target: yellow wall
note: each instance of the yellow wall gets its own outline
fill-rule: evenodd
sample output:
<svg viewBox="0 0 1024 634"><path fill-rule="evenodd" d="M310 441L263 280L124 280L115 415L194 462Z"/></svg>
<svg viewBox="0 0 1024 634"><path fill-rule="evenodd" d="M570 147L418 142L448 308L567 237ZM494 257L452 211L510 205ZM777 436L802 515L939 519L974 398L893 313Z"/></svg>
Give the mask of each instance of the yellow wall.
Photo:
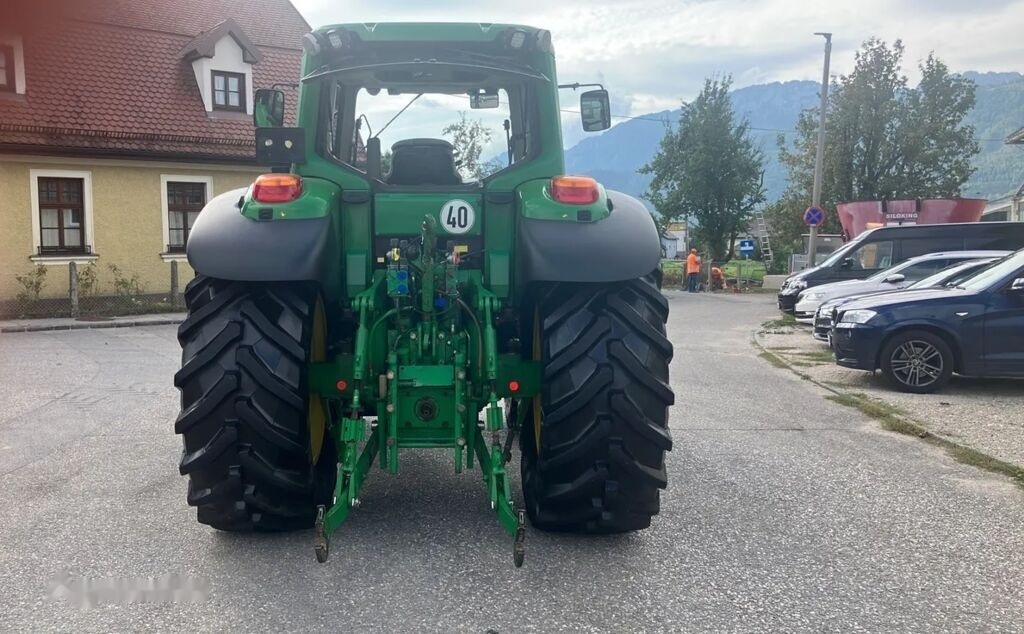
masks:
<svg viewBox="0 0 1024 634"><path fill-rule="evenodd" d="M170 285L170 263L162 260L159 254L165 250L163 234L161 174L209 176L213 184L209 198L229 190L248 186L260 171L256 168L169 164L140 161L68 161L59 159L0 156L0 301L13 299L22 287L15 279L15 275L29 273L37 265L28 259L33 253L30 169L89 171L92 183L93 251L98 257L96 264L99 281L98 294L113 294L113 277L108 267L113 263L128 275L137 273L146 293L168 292ZM68 296L68 265L47 265L46 284L41 297ZM194 276L186 261L178 263L181 288Z"/></svg>

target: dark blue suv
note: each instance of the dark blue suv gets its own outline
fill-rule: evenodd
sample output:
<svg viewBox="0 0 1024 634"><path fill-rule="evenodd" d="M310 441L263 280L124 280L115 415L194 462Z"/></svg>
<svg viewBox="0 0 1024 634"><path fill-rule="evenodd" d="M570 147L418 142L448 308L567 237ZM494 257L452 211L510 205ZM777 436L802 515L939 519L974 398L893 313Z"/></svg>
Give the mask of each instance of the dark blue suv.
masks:
<svg viewBox="0 0 1024 634"><path fill-rule="evenodd" d="M833 332L833 347L838 365L870 371L880 369L895 387L905 392L926 393L938 390L949 381L953 373L975 376L1024 377L1024 249L992 265L954 287L913 290L861 299L842 305Z"/></svg>

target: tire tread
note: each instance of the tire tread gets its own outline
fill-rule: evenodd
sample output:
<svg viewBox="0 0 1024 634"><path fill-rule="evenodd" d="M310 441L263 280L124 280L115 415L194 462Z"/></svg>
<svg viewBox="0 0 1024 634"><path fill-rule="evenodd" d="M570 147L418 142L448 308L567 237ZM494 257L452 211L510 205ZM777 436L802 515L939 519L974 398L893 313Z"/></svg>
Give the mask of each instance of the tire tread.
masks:
<svg viewBox="0 0 1024 634"><path fill-rule="evenodd" d="M659 491L667 486L668 478L663 455L673 447L668 425L668 407L675 401L668 379L668 367L674 349L664 333L669 303L651 281L644 278L616 284L553 284L539 292L536 306L541 324L543 376L542 396L543 418L540 448L536 448L532 428L521 434L523 482L527 511L534 526L547 530L598 533L612 533L645 529L659 509Z"/></svg>

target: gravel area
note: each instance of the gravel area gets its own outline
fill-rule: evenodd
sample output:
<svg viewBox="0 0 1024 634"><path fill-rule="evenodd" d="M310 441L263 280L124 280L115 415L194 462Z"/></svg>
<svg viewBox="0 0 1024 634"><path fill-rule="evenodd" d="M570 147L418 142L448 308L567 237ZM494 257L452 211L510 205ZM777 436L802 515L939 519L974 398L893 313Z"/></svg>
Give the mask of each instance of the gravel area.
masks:
<svg viewBox="0 0 1024 634"><path fill-rule="evenodd" d="M950 384L938 394L921 395L899 392L891 388L881 372L871 373L844 368L823 359L830 352L826 344L812 338L809 326L772 327L757 334L758 341L762 346L778 355L815 381L844 392L860 393L885 402L905 412L908 417L937 435L1010 463L1024 466L1024 380L983 379L954 376Z"/></svg>

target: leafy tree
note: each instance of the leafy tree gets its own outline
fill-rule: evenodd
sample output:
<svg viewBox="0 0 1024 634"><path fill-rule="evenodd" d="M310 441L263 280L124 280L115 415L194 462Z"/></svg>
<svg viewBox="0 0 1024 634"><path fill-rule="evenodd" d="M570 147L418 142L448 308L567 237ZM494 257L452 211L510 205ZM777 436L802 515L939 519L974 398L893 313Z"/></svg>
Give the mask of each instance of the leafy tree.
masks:
<svg viewBox="0 0 1024 634"><path fill-rule="evenodd" d="M481 155L485 146L490 142L492 133L480 120L469 120L464 111L459 113L459 120L447 126L442 130L442 134L450 137L455 150L460 172L464 179L480 180L501 168L501 164L495 161L482 161Z"/></svg>
<svg viewBox="0 0 1024 634"><path fill-rule="evenodd" d="M830 211L843 201L956 197L973 172L972 160L979 150L972 127L964 122L975 101L974 82L950 73L946 65L931 55L919 66L923 77L917 88L908 88L907 77L901 72L904 47L898 39L891 47L877 38L868 39L857 54L854 71L832 83L826 115L827 132L823 170L822 205ZM800 218L811 200L819 114L817 107L802 112L796 127L796 140L791 147L779 138L780 160L788 171L789 186L781 199L766 211L774 238L783 245L797 247L801 234L807 231ZM841 227L836 213L828 213L822 232L841 233Z"/></svg>
<svg viewBox="0 0 1024 634"><path fill-rule="evenodd" d="M709 249L714 260L731 258L733 240L747 228L754 207L764 200L762 156L749 137L747 121L736 121L730 96L731 78L721 80L707 79L700 95L682 111L677 129L667 128L657 153L651 162L639 169L641 173L653 175L646 197L650 200L666 223L684 218L692 221L693 240Z"/></svg>

